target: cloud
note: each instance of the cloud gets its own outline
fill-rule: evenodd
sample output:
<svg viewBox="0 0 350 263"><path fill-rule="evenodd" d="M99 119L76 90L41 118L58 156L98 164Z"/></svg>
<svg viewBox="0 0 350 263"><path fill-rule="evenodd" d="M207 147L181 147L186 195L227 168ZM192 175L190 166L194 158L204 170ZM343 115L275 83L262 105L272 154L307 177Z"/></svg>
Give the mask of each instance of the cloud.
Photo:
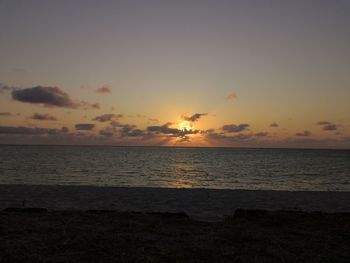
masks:
<svg viewBox="0 0 350 263"><path fill-rule="evenodd" d="M102 114L104 115L97 116L93 119L94 121L105 122L115 120L123 117L123 115L121 114Z"/></svg>
<svg viewBox="0 0 350 263"><path fill-rule="evenodd" d="M337 125L335 124L328 124L330 125L325 125L323 128L323 130L328 131L333 131L337 130Z"/></svg>
<svg viewBox="0 0 350 263"><path fill-rule="evenodd" d="M120 135L123 137L137 137L144 136L146 135L144 131L139 129L132 129L132 130L125 132L125 131Z"/></svg>
<svg viewBox="0 0 350 263"><path fill-rule="evenodd" d="M95 126L95 124L90 124L85 123L81 124L76 124L75 127L76 130L92 130Z"/></svg>
<svg viewBox="0 0 350 263"><path fill-rule="evenodd" d="M30 117L28 118L32 119L37 120L54 121L57 121L57 118L53 116L46 113L46 114L35 113Z"/></svg>
<svg viewBox="0 0 350 263"><path fill-rule="evenodd" d="M192 122L196 122L197 121L203 116L207 115L209 113L196 113L191 116L182 116L184 120Z"/></svg>
<svg viewBox="0 0 350 263"><path fill-rule="evenodd" d="M301 137L306 137L311 136L311 132L306 130L305 131L296 133L295 135Z"/></svg>
<svg viewBox="0 0 350 263"><path fill-rule="evenodd" d="M114 121L111 122L111 127L108 127L102 131L103 132L105 136L113 136L109 134L114 134L118 133L120 137L140 137L149 135L143 130L139 129L136 128L136 125L128 124L122 124L118 122ZM101 130L100 133L101 134Z"/></svg>
<svg viewBox="0 0 350 263"><path fill-rule="evenodd" d="M267 132L258 132L254 134L256 137L264 137L268 136L269 133Z"/></svg>
<svg viewBox="0 0 350 263"><path fill-rule="evenodd" d="M239 134L232 136L228 136L222 133L210 132L212 133L208 133L207 136L210 139L217 140L231 142L244 142L254 140L254 136L251 134Z"/></svg>
<svg viewBox="0 0 350 263"><path fill-rule="evenodd" d="M326 121L320 121L315 124L320 125L327 125L332 124L330 122Z"/></svg>
<svg viewBox="0 0 350 263"><path fill-rule="evenodd" d="M100 104L98 103L91 103L84 101L82 101L78 103L78 107L81 107L85 109L100 109Z"/></svg>
<svg viewBox="0 0 350 263"><path fill-rule="evenodd" d="M177 137L183 137L190 134L195 134L199 133L199 130L182 130L175 128L168 127L173 123L168 122L168 123L165 124L160 126L148 126L147 129L148 132L159 134L164 134L171 135Z"/></svg>
<svg viewBox="0 0 350 263"><path fill-rule="evenodd" d="M12 116L13 114L9 112L0 112L0 116Z"/></svg>
<svg viewBox="0 0 350 263"><path fill-rule="evenodd" d="M338 129L338 125L332 123L328 121L320 121L315 124L322 126L323 126L323 130L326 131L336 131Z"/></svg>
<svg viewBox="0 0 350 263"><path fill-rule="evenodd" d="M70 98L69 94L57 87L34 86L36 87L20 89L12 91L12 98L15 100L27 103L37 104L41 104L45 106L52 107L59 107L76 108L80 106L78 102L74 101Z"/></svg>
<svg viewBox="0 0 350 263"><path fill-rule="evenodd" d="M111 87L108 85L103 85L103 86L95 90L97 93L111 93L112 91Z"/></svg>
<svg viewBox="0 0 350 263"><path fill-rule="evenodd" d="M48 107L53 107L74 108L72 109L79 108L94 108L99 109L100 105L97 103L92 104L85 101L81 101L73 100L68 93L57 87L41 86L34 86L36 87L20 89L12 87L11 95L14 100L26 103L37 104L42 105Z"/></svg>
<svg viewBox="0 0 350 263"><path fill-rule="evenodd" d="M233 92L229 94L225 97L227 99L225 100L231 101L235 101L233 100L237 99L237 97L236 93Z"/></svg>
<svg viewBox="0 0 350 263"><path fill-rule="evenodd" d="M274 122L272 123L268 126L273 127L275 128L280 126L275 122Z"/></svg>
<svg viewBox="0 0 350 263"><path fill-rule="evenodd" d="M20 126L16 127L8 126L0 126L0 134L4 134L21 135L40 135L45 134L52 135L60 133L61 131L60 129L50 128L33 128Z"/></svg>
<svg viewBox="0 0 350 263"><path fill-rule="evenodd" d="M242 123L244 124L240 124L238 125L232 124L224 125L222 128L223 131L230 133L234 133L241 132L247 130L249 130L249 124L248 124Z"/></svg>
<svg viewBox="0 0 350 263"><path fill-rule="evenodd" d="M105 128L99 131L99 134L103 136L110 137L111 137L115 135L115 129L111 128L112 127L108 127L106 128Z"/></svg>
<svg viewBox="0 0 350 263"><path fill-rule="evenodd" d="M69 131L69 128L68 128L64 126L61 128L61 132L66 133L70 132Z"/></svg>
<svg viewBox="0 0 350 263"><path fill-rule="evenodd" d="M4 85L0 83L0 94L3 93L10 91L13 91L17 89L16 87L15 87Z"/></svg>
<svg viewBox="0 0 350 263"><path fill-rule="evenodd" d="M148 118L148 123L152 124L156 124L160 121L158 119L154 118Z"/></svg>

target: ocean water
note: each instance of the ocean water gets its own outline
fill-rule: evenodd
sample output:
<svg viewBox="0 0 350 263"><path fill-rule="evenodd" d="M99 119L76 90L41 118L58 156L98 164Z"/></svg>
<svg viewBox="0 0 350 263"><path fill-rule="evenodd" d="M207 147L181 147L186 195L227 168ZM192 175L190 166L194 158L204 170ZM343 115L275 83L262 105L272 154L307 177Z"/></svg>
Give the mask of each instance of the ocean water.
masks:
<svg viewBox="0 0 350 263"><path fill-rule="evenodd" d="M255 189L288 190L350 191L350 150L311 150L289 149L246 149L224 148L176 148L154 147L121 147L99 146L16 146L0 145L0 184L88 185L101 186L137 186L150 187L191 188L240 189Z"/></svg>

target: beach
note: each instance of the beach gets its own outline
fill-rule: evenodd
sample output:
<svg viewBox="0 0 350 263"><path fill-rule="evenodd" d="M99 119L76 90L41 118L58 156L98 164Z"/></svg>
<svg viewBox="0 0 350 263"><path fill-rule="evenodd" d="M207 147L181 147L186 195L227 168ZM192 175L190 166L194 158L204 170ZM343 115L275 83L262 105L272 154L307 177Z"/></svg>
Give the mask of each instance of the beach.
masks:
<svg viewBox="0 0 350 263"><path fill-rule="evenodd" d="M200 262L349 262L350 252L350 192L307 192L232 190L153 188L137 187L47 186L43 185L0 185L0 262Z"/></svg>
<svg viewBox="0 0 350 263"><path fill-rule="evenodd" d="M110 187L31 185L0 185L0 208L17 207L32 207L46 208L50 210L113 210L127 212L158 212L185 213L192 219L204 221L221 221L227 216L233 215L236 209L290 210L310 212L315 211L331 213L338 212L350 212L350 192L277 191L261 190L194 189L189 189L134 187Z"/></svg>

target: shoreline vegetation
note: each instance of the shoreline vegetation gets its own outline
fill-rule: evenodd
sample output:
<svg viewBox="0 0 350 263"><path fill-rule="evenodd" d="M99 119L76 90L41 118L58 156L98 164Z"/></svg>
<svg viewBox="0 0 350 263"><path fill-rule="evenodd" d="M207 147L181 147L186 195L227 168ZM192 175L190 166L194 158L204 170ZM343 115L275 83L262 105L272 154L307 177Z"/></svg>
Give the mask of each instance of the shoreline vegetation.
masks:
<svg viewBox="0 0 350 263"><path fill-rule="evenodd" d="M55 211L42 208L8 208L0 211L0 262L189 262L349 262L350 254L350 213L331 213L287 211L246 210L240 209L220 222L204 222L193 220L184 213L155 213L123 212L104 210L70 211Z"/></svg>

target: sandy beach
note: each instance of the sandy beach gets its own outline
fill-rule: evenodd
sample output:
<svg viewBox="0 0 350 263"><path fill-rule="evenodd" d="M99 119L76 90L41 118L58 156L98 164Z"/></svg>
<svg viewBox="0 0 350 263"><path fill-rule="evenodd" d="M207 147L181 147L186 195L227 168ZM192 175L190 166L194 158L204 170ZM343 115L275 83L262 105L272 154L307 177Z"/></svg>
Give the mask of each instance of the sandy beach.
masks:
<svg viewBox="0 0 350 263"><path fill-rule="evenodd" d="M76 186L0 185L0 262L239 262L348 262L350 238L350 192L298 192L194 189L136 188Z"/></svg>
<svg viewBox="0 0 350 263"><path fill-rule="evenodd" d="M299 192L255 190L225 190L203 189L185 189L151 188L104 187L82 186L17 185L0 185L0 209L11 207L35 207L46 208L50 210L88 210L92 209L111 210L130 212L168 212L175 213L184 212L193 219L204 221L219 221L234 213L237 208L246 209L281 210L304 211L308 212L315 211L331 213L336 212L350 212L350 192L315 192L307 191Z"/></svg>

